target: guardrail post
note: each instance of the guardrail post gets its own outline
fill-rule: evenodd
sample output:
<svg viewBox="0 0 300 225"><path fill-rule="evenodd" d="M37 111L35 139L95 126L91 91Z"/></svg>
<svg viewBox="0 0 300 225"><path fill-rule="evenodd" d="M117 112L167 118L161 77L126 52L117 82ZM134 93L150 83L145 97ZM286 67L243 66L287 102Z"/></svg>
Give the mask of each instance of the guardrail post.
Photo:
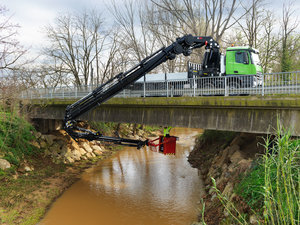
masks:
<svg viewBox="0 0 300 225"><path fill-rule="evenodd" d="M262 74L262 96L264 96L264 78L265 78L264 74Z"/></svg>
<svg viewBox="0 0 300 225"><path fill-rule="evenodd" d="M228 90L227 79L226 75L224 78L225 80L224 84L225 88L225 92L224 95L227 96L229 95Z"/></svg>
<svg viewBox="0 0 300 225"><path fill-rule="evenodd" d="M168 98L169 96L169 87L168 89L169 83L167 79L166 83L167 95Z"/></svg>
<svg viewBox="0 0 300 225"><path fill-rule="evenodd" d="M196 80L195 79L197 78L193 77L192 80L193 78L193 97L197 96L196 95Z"/></svg>

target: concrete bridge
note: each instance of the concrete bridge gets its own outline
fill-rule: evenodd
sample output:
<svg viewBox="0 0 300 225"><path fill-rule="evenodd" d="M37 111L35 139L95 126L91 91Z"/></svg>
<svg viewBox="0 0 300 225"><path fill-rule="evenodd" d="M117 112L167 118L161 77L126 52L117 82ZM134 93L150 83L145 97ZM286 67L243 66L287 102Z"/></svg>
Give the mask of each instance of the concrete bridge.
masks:
<svg viewBox="0 0 300 225"><path fill-rule="evenodd" d="M239 132L262 133L273 133L277 127L278 122L284 127L289 129L293 135L300 136L300 95L295 95L285 96L276 95L272 96L234 96L222 97L218 96L208 97L178 97L168 98L164 97L148 98L113 98L99 107L87 113L78 119L82 120L127 123L133 123L153 125L168 125L173 126L232 131ZM35 120L42 120L45 125L52 128L58 124L64 117L66 106L73 103L76 100L50 99L42 100L27 100L28 108L31 118Z"/></svg>

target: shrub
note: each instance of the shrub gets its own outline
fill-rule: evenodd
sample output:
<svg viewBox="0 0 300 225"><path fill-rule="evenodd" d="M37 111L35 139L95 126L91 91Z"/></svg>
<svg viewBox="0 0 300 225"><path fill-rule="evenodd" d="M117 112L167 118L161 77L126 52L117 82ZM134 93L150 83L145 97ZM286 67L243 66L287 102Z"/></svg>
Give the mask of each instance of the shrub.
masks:
<svg viewBox="0 0 300 225"><path fill-rule="evenodd" d="M7 159L11 163L15 165L19 164L20 160L27 156L31 155L35 153L37 149L29 143L35 138L33 134L34 130L33 126L23 118L17 115L17 113L0 110L0 153L4 156L3 158Z"/></svg>

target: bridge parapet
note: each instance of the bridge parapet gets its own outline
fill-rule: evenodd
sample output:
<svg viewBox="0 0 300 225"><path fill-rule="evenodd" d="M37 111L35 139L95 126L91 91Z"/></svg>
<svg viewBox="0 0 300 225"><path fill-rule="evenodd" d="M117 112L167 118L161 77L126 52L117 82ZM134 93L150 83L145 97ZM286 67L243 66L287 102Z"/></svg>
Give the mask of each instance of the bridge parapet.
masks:
<svg viewBox="0 0 300 225"><path fill-rule="evenodd" d="M142 82L136 82L117 94L117 97L161 97L188 96L209 96L220 95L224 96L237 95L244 95L263 96L271 94L283 94L287 95L296 94L300 94L300 71L293 72L286 72L257 75L244 75L205 77L200 77L179 79L157 80ZM66 87L60 87L41 89L33 89L22 92L22 99L50 99L55 98L66 99L73 98L77 99L83 97L92 92L97 86L85 86L79 87L70 86ZM152 77L156 77L154 73Z"/></svg>
<svg viewBox="0 0 300 225"><path fill-rule="evenodd" d="M144 98L114 98L103 104L99 107L84 115L78 119L86 120L127 123L134 123L154 125L166 125L182 127L191 127L196 128L256 133L270 133L274 132L278 122L283 126L290 129L291 133L296 136L300 136L300 95L283 96L277 95L264 97L250 96L208 97L204 97ZM70 99L66 100L58 99L39 99L26 102L30 104L30 117L34 119L63 119L66 106L75 102Z"/></svg>

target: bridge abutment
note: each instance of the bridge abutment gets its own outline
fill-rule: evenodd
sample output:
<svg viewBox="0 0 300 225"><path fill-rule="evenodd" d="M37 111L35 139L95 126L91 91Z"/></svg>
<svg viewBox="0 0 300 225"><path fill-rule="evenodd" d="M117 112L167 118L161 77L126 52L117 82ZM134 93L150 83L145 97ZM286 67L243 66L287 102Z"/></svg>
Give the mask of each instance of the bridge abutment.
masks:
<svg viewBox="0 0 300 225"><path fill-rule="evenodd" d="M32 121L36 129L43 134L47 134L52 132L53 131L57 130L62 129L62 120L54 119L35 118L33 118Z"/></svg>

